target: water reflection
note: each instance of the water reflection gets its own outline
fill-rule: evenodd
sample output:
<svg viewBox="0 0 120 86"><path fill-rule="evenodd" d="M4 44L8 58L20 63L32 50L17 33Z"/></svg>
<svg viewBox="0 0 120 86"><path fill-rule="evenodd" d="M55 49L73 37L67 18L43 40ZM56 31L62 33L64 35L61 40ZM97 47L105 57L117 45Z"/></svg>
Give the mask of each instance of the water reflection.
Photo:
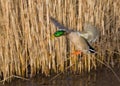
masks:
<svg viewBox="0 0 120 86"><path fill-rule="evenodd" d="M100 69L102 70L92 71L90 72L92 73L87 73L82 75L72 74L62 74L58 77L51 81L50 82L51 77L43 78L42 79L40 75L39 75L35 78L31 79L30 81L16 80L9 84L1 85L0 86L45 86L43 85L48 86L120 86L120 83L111 71L107 69ZM120 78L120 68L116 68L115 71Z"/></svg>

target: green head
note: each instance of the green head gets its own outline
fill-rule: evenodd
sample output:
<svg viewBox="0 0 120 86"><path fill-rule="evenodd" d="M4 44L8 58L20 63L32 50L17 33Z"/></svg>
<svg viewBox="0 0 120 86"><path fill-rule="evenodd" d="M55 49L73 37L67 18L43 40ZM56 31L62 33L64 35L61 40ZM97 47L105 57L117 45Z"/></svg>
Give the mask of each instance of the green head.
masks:
<svg viewBox="0 0 120 86"><path fill-rule="evenodd" d="M60 30L56 31L53 35L56 37L59 37L65 35L66 35L66 31L62 30Z"/></svg>

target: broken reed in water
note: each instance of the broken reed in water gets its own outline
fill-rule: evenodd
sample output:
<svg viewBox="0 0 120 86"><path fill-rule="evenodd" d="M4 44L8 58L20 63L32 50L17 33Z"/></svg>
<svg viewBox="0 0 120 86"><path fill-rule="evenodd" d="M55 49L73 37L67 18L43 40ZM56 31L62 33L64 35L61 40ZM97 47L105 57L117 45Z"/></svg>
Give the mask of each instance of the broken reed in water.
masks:
<svg viewBox="0 0 120 86"><path fill-rule="evenodd" d="M119 0L98 0L83 0L85 1L79 0L58 0L60 1L52 0L1 0L0 3L0 80L4 80L8 77L15 75L23 77L31 77L39 73L41 73L47 76L53 73L63 72L67 67L71 66L70 69L71 72L77 72L79 73L87 71L88 73L91 69L95 69L99 67L103 65L94 59L97 58L104 62L106 62L110 65L114 66L115 63L119 61L120 62L119 54L120 52L120 28L119 30L120 23L119 25L120 19L120 12L119 7L120 9L120 4ZM78 56L71 56L70 53L74 51L74 45L72 45L67 39L66 41L66 37L55 38L55 40L51 40L50 38L52 34L56 31L56 27L49 21L49 16L53 16L57 20L64 25L74 29L77 30L81 31L84 23L89 22L99 28L100 32L100 36L96 43L92 44L98 52L98 54L94 55L83 55L80 61L79 60Z"/></svg>

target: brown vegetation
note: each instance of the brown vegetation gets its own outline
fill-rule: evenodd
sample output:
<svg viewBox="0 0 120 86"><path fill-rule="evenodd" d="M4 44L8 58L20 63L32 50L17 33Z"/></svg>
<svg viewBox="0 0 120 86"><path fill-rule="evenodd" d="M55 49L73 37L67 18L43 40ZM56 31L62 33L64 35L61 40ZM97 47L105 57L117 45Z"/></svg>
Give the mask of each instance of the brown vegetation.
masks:
<svg viewBox="0 0 120 86"><path fill-rule="evenodd" d="M31 77L39 73L45 74L47 76L51 74L52 73L64 72L64 69L65 71L67 67L70 67L70 71L75 73L76 72L80 73L85 71L89 71L88 72L92 69L96 69L98 67L102 66L102 64L96 60L96 58L103 62L105 62L109 65L113 66L113 68L116 63L120 62L120 29L120 1L118 0L0 0L0 78L1 80L5 79L10 76L15 75L23 77ZM50 38L52 34L56 31L56 27L48 20L51 15L61 23L71 28L81 31L85 22L89 22L99 28L100 32L100 36L96 43L92 44L98 52L96 55L83 55L80 61L79 60L78 56L71 56L70 53L75 50L74 49L74 45L73 45L64 37L56 38L55 40L51 40Z"/></svg>

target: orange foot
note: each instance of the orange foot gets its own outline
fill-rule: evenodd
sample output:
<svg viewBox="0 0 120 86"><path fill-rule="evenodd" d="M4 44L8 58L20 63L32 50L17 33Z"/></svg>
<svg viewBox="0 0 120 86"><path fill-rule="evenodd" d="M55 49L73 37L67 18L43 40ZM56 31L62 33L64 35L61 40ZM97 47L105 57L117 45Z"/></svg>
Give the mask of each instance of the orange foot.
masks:
<svg viewBox="0 0 120 86"><path fill-rule="evenodd" d="M72 55L78 55L83 53L79 50L77 50L73 52Z"/></svg>

